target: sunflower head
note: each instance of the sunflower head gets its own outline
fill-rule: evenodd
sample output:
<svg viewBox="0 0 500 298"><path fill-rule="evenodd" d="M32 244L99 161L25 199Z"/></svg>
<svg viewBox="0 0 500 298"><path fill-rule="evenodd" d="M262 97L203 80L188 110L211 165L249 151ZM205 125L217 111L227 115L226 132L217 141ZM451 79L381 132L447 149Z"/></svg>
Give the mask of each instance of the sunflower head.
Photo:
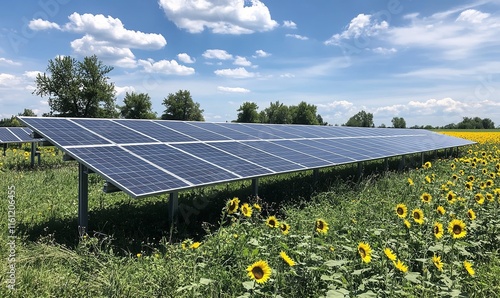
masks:
<svg viewBox="0 0 500 298"><path fill-rule="evenodd" d="M437 222L435 222L433 226L433 233L436 238L437 239L438 239L442 238L444 233L443 229L443 225L441 223Z"/></svg>
<svg viewBox="0 0 500 298"><path fill-rule="evenodd" d="M481 205L484 204L485 199L483 194L481 193L477 193L474 197L475 201L479 204Z"/></svg>
<svg viewBox="0 0 500 298"><path fill-rule="evenodd" d="M411 227L411 225L410 221L409 221L405 219L404 222L405 227L408 229L412 228Z"/></svg>
<svg viewBox="0 0 500 298"><path fill-rule="evenodd" d="M272 228L276 228L279 227L279 223L276 217L275 216L272 216L268 217L266 221L266 225Z"/></svg>
<svg viewBox="0 0 500 298"><path fill-rule="evenodd" d="M437 213L441 215L444 215L446 212L444 207L442 206L438 206L436 209Z"/></svg>
<svg viewBox="0 0 500 298"><path fill-rule="evenodd" d="M444 265L442 261L441 262L441 257L439 256L434 255L432 259L433 264L434 264L438 271L443 271L443 265Z"/></svg>
<svg viewBox="0 0 500 298"><path fill-rule="evenodd" d="M316 232L320 233L321 234L327 234L329 227L328 228L328 223L322 219L317 219L315 224L315 228Z"/></svg>
<svg viewBox="0 0 500 298"><path fill-rule="evenodd" d="M249 277L257 282L257 283L262 284L268 281L271 275L272 271L266 261L260 260L247 267L247 273Z"/></svg>
<svg viewBox="0 0 500 298"><path fill-rule="evenodd" d="M280 257L291 267L296 265L296 263L283 251L280 252Z"/></svg>
<svg viewBox="0 0 500 298"><path fill-rule="evenodd" d="M471 221L476 219L476 215L474 211L471 209L470 209L467 211L467 215L468 217Z"/></svg>
<svg viewBox="0 0 500 298"><path fill-rule="evenodd" d="M227 204L227 208L228 214L232 214L237 212L238 210L240 201L239 198L235 197L234 198L230 200Z"/></svg>
<svg viewBox="0 0 500 298"><path fill-rule="evenodd" d="M412 216L415 222L421 225L424 223L424 215L422 210L417 208L412 211Z"/></svg>
<svg viewBox="0 0 500 298"><path fill-rule="evenodd" d="M280 226L280 228L282 232L282 234L287 235L289 233L290 229L290 225L286 223L281 223Z"/></svg>
<svg viewBox="0 0 500 298"><path fill-rule="evenodd" d="M475 272L472 266L472 263L466 260L466 261L463 262L464 267L469 275L472 276L476 275L475 274Z"/></svg>
<svg viewBox="0 0 500 298"><path fill-rule="evenodd" d="M244 203L241 207L241 213L246 217L251 217L252 215L252 208L248 203Z"/></svg>
<svg viewBox="0 0 500 298"><path fill-rule="evenodd" d="M404 204L397 204L395 208L396 213L398 217L402 218L406 218L407 214L407 206Z"/></svg>
<svg viewBox="0 0 500 298"><path fill-rule="evenodd" d="M453 191L449 191L446 196L446 198L448 202L448 203L453 204L456 200L456 195Z"/></svg>
<svg viewBox="0 0 500 298"><path fill-rule="evenodd" d="M253 205L254 209L255 209L259 212L261 212L262 208L260 205L261 204L255 203Z"/></svg>
<svg viewBox="0 0 500 298"><path fill-rule="evenodd" d="M421 196L421 198L422 202L426 203L430 203L432 199L432 195L426 192L424 192Z"/></svg>
<svg viewBox="0 0 500 298"><path fill-rule="evenodd" d="M425 162L423 166L423 168L427 169L432 167L432 163L429 161L427 162Z"/></svg>
<svg viewBox="0 0 500 298"><path fill-rule="evenodd" d="M410 178L407 179L408 185L413 186L414 184L413 180Z"/></svg>
<svg viewBox="0 0 500 298"><path fill-rule="evenodd" d="M465 223L461 220L457 219L453 219L449 224L448 226L448 230L454 239L458 239L462 238L466 236L466 227Z"/></svg>
<svg viewBox="0 0 500 298"><path fill-rule="evenodd" d="M197 249L201 244L201 242L195 242L191 244L190 247L192 249Z"/></svg>
<svg viewBox="0 0 500 298"><path fill-rule="evenodd" d="M358 252L362 260L362 262L367 263L369 263L371 260L372 250L369 244L368 243L360 242L358 245Z"/></svg>
<svg viewBox="0 0 500 298"><path fill-rule="evenodd" d="M394 264L396 268L397 269L401 272L403 273L407 273L408 269L408 266L403 263L405 262L402 262L399 258L396 263L396 261L393 261Z"/></svg>
<svg viewBox="0 0 500 298"><path fill-rule="evenodd" d="M397 257L395 253L389 248L385 248L384 251L385 254L389 260L394 261L398 258Z"/></svg>

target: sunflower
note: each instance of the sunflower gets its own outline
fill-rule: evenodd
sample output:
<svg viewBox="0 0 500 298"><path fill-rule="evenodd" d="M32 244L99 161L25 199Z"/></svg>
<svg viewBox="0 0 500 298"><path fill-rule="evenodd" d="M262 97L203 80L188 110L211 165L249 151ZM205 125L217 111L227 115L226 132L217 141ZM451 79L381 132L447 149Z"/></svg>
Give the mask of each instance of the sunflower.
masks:
<svg viewBox="0 0 500 298"><path fill-rule="evenodd" d="M475 195L474 198L477 203L481 205L484 204L485 199L483 194L479 193Z"/></svg>
<svg viewBox="0 0 500 298"><path fill-rule="evenodd" d="M396 263L396 261L393 261L394 264L397 269L402 272L405 273L408 271L408 266L403 263L399 258Z"/></svg>
<svg viewBox="0 0 500 298"><path fill-rule="evenodd" d="M248 276L252 279L254 279L257 283L262 284L264 283L270 278L272 271L267 262L263 261L264 260L260 260L247 267Z"/></svg>
<svg viewBox="0 0 500 298"><path fill-rule="evenodd" d="M436 209L437 213L441 215L444 215L446 212L444 207L442 206L438 206Z"/></svg>
<svg viewBox="0 0 500 298"><path fill-rule="evenodd" d="M432 163L429 161L425 163L424 162L423 168L427 168L425 169L430 168L432 167Z"/></svg>
<svg viewBox="0 0 500 298"><path fill-rule="evenodd" d="M439 256L434 255L432 259L432 261L435 266L439 271L443 271L443 265L444 265L442 261L441 262L441 257Z"/></svg>
<svg viewBox="0 0 500 298"><path fill-rule="evenodd" d="M397 257L395 253L389 248L385 248L384 251L385 254L389 260L394 261L398 258Z"/></svg>
<svg viewBox="0 0 500 298"><path fill-rule="evenodd" d="M486 182L482 181L480 184L480 189L485 189L486 187Z"/></svg>
<svg viewBox="0 0 500 298"><path fill-rule="evenodd" d="M459 173L462 177L465 173L465 171L463 170L459 170Z"/></svg>
<svg viewBox="0 0 500 298"><path fill-rule="evenodd" d="M261 212L261 207L258 203L254 203L253 205L254 209L255 209L260 212Z"/></svg>
<svg viewBox="0 0 500 298"><path fill-rule="evenodd" d="M468 181L473 182L475 179L476 178L472 175L470 175L467 177Z"/></svg>
<svg viewBox="0 0 500 298"><path fill-rule="evenodd" d="M451 169L453 170L457 167L456 166L453 162L451 165Z"/></svg>
<svg viewBox="0 0 500 298"><path fill-rule="evenodd" d="M465 188L468 190L472 190L473 188L473 183L470 181L465 183Z"/></svg>
<svg viewBox="0 0 500 298"><path fill-rule="evenodd" d="M408 230L409 229L411 228L411 223L407 220L405 218L404 223L404 224Z"/></svg>
<svg viewBox="0 0 500 298"><path fill-rule="evenodd" d="M395 209L397 215L401 218L406 218L407 214L407 206L404 204L397 204L397 205Z"/></svg>
<svg viewBox="0 0 500 298"><path fill-rule="evenodd" d="M317 219L315 224L317 233L326 234L329 228L327 223L322 219Z"/></svg>
<svg viewBox="0 0 500 298"><path fill-rule="evenodd" d="M489 175L491 179L495 179L496 177L496 173L492 172L490 173L489 174Z"/></svg>
<svg viewBox="0 0 500 298"><path fill-rule="evenodd" d="M421 195L420 199L421 197L422 202L426 203L430 203L432 199L432 195L426 192L425 192Z"/></svg>
<svg viewBox="0 0 500 298"><path fill-rule="evenodd" d="M425 180L427 183L431 183L432 181L430 177L428 175L427 177L426 175Z"/></svg>
<svg viewBox="0 0 500 298"><path fill-rule="evenodd" d="M248 203L244 203L241 207L241 209L240 209L242 213L245 217L251 217L252 215L252 208Z"/></svg>
<svg viewBox="0 0 500 298"><path fill-rule="evenodd" d="M272 228L276 228L279 227L279 223L276 217L274 216L270 216L266 221L266 225L267 225Z"/></svg>
<svg viewBox="0 0 500 298"><path fill-rule="evenodd" d="M283 251L280 252L280 257L291 267L297 264Z"/></svg>
<svg viewBox="0 0 500 298"><path fill-rule="evenodd" d="M197 249L201 244L201 242L195 242L189 246L191 247L189 248L193 249Z"/></svg>
<svg viewBox="0 0 500 298"><path fill-rule="evenodd" d="M476 215L474 211L471 209L470 209L467 211L467 215L468 217L471 221L476 219Z"/></svg>
<svg viewBox="0 0 500 298"><path fill-rule="evenodd" d="M446 196L446 198L448 202L448 203L452 204L454 203L456 199L456 195L453 191L449 191Z"/></svg>
<svg viewBox="0 0 500 298"><path fill-rule="evenodd" d="M486 182L486 187L490 187L494 186L494 181L492 179L488 179Z"/></svg>
<svg viewBox="0 0 500 298"><path fill-rule="evenodd" d="M412 216L415 222L421 225L424 223L424 215L422 210L417 208L412 211Z"/></svg>
<svg viewBox="0 0 500 298"><path fill-rule="evenodd" d="M289 233L290 229L290 225L286 223L282 223L280 224L280 228L281 230L283 235L287 235Z"/></svg>
<svg viewBox="0 0 500 298"><path fill-rule="evenodd" d="M483 170L482 168L482 174L485 175L489 172L488 171L485 167Z"/></svg>
<svg viewBox="0 0 500 298"><path fill-rule="evenodd" d="M466 236L466 227L465 223L461 220L457 219L453 219L449 224L448 229L449 232L455 240L456 239L462 238Z"/></svg>
<svg viewBox="0 0 500 298"><path fill-rule="evenodd" d="M494 200L494 198L493 194L489 193L485 193L487 194L485 195L487 200L491 202L495 201Z"/></svg>
<svg viewBox="0 0 500 298"><path fill-rule="evenodd" d="M475 275L475 271L474 270L472 267L472 263L468 261L464 261L463 263L464 267L470 276L474 276Z"/></svg>
<svg viewBox="0 0 500 298"><path fill-rule="evenodd" d="M438 239L442 238L444 233L443 226L441 223L437 222L435 222L433 228L433 232L435 237Z"/></svg>
<svg viewBox="0 0 500 298"><path fill-rule="evenodd" d="M453 179L451 180L458 180L459 177L457 176L459 175L453 174L451 178Z"/></svg>
<svg viewBox="0 0 500 298"><path fill-rule="evenodd" d="M240 199L236 197L235 197L229 201L227 205L227 209L229 215L230 214L236 213L239 207Z"/></svg>
<svg viewBox="0 0 500 298"><path fill-rule="evenodd" d="M188 240L184 240L183 242L182 240L181 247L183 249L187 249L190 241Z"/></svg>
<svg viewBox="0 0 500 298"><path fill-rule="evenodd" d="M358 252L361 257L362 261L365 263L369 263L371 260L372 249L368 243L360 242L358 246Z"/></svg>
<svg viewBox="0 0 500 298"><path fill-rule="evenodd" d="M407 181L410 186L413 186L414 184L413 180L410 178L408 178Z"/></svg>

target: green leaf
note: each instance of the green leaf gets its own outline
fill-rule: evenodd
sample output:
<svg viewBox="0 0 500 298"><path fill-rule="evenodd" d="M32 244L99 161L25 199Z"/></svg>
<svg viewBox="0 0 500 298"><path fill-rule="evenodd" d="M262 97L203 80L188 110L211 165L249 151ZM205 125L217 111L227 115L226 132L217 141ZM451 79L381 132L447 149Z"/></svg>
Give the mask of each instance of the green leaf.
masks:
<svg viewBox="0 0 500 298"><path fill-rule="evenodd" d="M248 242L248 244L252 245L257 246L259 245L258 240L255 238L251 238Z"/></svg>
<svg viewBox="0 0 500 298"><path fill-rule="evenodd" d="M357 296L358 297L362 298L377 297L377 294L370 290Z"/></svg>
<svg viewBox="0 0 500 298"><path fill-rule="evenodd" d="M340 266L347 263L347 261L345 260L329 260L325 262L324 265L328 267L335 267Z"/></svg>
<svg viewBox="0 0 500 298"><path fill-rule="evenodd" d="M421 275L419 272L409 272L405 275L405 279L406 279L411 282L416 284L420 284L422 282L419 279Z"/></svg>
<svg viewBox="0 0 500 298"><path fill-rule="evenodd" d="M208 285L213 282L215 281L210 279L204 278L200 278L200 279L199 283L204 285Z"/></svg>
<svg viewBox="0 0 500 298"><path fill-rule="evenodd" d="M323 280L328 281L332 281L334 280L332 276L326 275L321 275L320 279Z"/></svg>
<svg viewBox="0 0 500 298"><path fill-rule="evenodd" d="M326 293L325 298L343 298L349 295L349 291L341 288L342 289L330 290Z"/></svg>
<svg viewBox="0 0 500 298"><path fill-rule="evenodd" d="M367 272L371 270L371 268L362 268L364 269L359 269L352 272L352 275L359 275L363 273L363 272Z"/></svg>
<svg viewBox="0 0 500 298"><path fill-rule="evenodd" d="M242 282L243 287L247 290L250 290L254 288L255 282L253 281L245 281L247 282Z"/></svg>

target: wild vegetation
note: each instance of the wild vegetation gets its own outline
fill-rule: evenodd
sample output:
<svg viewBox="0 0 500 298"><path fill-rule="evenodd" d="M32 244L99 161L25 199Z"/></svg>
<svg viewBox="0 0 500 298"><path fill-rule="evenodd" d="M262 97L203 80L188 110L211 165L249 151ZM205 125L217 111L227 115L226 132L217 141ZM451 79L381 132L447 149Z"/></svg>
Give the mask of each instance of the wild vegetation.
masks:
<svg viewBox="0 0 500 298"><path fill-rule="evenodd" d="M166 220L168 196L134 200L121 193L105 194L101 191L103 181L96 175L90 175L90 233L79 238L76 229L77 197L77 173L75 163L62 163L60 153L50 147L42 149L42 165L35 169L28 169L29 148L9 149L1 159L0 188L10 196L0 204L3 232L0 241L1 266L0 297L239 297L492 297L500 293L499 220L500 133L464 135L482 143L461 150L459 157L427 154L425 165L415 164L421 159L408 157L407 165L413 164L415 168L402 172L381 172L382 164L375 162L366 164L365 178L357 181L353 167L344 166L322 171L316 179L308 172L271 177L261 181L260 198L249 197L250 190L248 181L189 191L181 194L178 223L172 229ZM8 289L11 266L8 258L14 252L15 290ZM15 225L9 225L8 206L15 206Z"/></svg>

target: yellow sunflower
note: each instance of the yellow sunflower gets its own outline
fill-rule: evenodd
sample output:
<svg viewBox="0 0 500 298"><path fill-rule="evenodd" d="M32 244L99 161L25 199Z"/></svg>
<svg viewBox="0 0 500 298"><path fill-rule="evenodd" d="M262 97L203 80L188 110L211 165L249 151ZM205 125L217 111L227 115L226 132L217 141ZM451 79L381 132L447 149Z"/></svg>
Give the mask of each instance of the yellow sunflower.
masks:
<svg viewBox="0 0 500 298"><path fill-rule="evenodd" d="M329 228L327 223L322 219L317 219L315 224L317 233L326 234Z"/></svg>
<svg viewBox="0 0 500 298"><path fill-rule="evenodd" d="M197 249L201 244L201 242L195 242L189 246L191 247L189 248L193 249Z"/></svg>
<svg viewBox="0 0 500 298"><path fill-rule="evenodd" d="M476 215L474 211L471 209L470 209L467 211L467 215L468 217L471 221L476 219Z"/></svg>
<svg viewBox="0 0 500 298"><path fill-rule="evenodd" d="M362 261L365 263L369 263L371 260L372 249L368 243L360 242L358 246L358 252L361 257Z"/></svg>
<svg viewBox="0 0 500 298"><path fill-rule="evenodd" d="M453 170L457 167L456 166L453 162L451 165L451 169Z"/></svg>
<svg viewBox="0 0 500 298"><path fill-rule="evenodd" d="M438 206L436 209L437 213L441 215L444 215L446 212L443 206Z"/></svg>
<svg viewBox="0 0 500 298"><path fill-rule="evenodd" d="M266 282L270 278L272 271L267 262L263 261L264 260L260 260L247 267L247 272L249 277L257 282L257 283L262 284Z"/></svg>
<svg viewBox="0 0 500 298"><path fill-rule="evenodd" d="M488 179L486 182L486 187L490 187L494 186L494 181L492 179Z"/></svg>
<svg viewBox="0 0 500 298"><path fill-rule="evenodd" d="M280 226L280 228L282 232L282 234L287 235L289 233L290 229L290 225L286 223L281 223Z"/></svg>
<svg viewBox="0 0 500 298"><path fill-rule="evenodd" d="M456 200L456 195L453 191L449 191L447 194L446 198L448 202L448 203L453 204Z"/></svg>
<svg viewBox="0 0 500 298"><path fill-rule="evenodd" d="M427 168L425 169L430 168L432 167L432 163L429 161L425 163L424 162L423 168Z"/></svg>
<svg viewBox="0 0 500 298"><path fill-rule="evenodd" d="M420 199L421 197L422 202L426 203L430 203L432 199L432 195L426 192L425 192L421 195Z"/></svg>
<svg viewBox="0 0 500 298"><path fill-rule="evenodd" d="M261 212L261 207L258 203L254 203L253 205L254 209L255 209L260 212Z"/></svg>
<svg viewBox="0 0 500 298"><path fill-rule="evenodd" d="M405 218L404 223L404 224L408 230L409 229L411 228L411 223L407 220Z"/></svg>
<svg viewBox="0 0 500 298"><path fill-rule="evenodd" d="M442 238L444 233L443 225L441 223L437 222L435 222L433 228L433 232L435 237L438 239Z"/></svg>
<svg viewBox="0 0 500 298"><path fill-rule="evenodd" d="M479 193L475 195L474 198L477 203L481 205L484 204L485 199L483 194L481 193Z"/></svg>
<svg viewBox="0 0 500 298"><path fill-rule="evenodd" d="M475 271L474 270L472 267L472 263L468 261L464 261L463 263L464 267L470 276L474 276L475 275Z"/></svg>
<svg viewBox="0 0 500 298"><path fill-rule="evenodd" d="M397 215L401 218L406 218L407 214L407 206L404 204L397 204L396 208L395 209Z"/></svg>
<svg viewBox="0 0 500 298"><path fill-rule="evenodd" d="M438 256L434 255L432 259L432 261L435 266L439 271L443 271L443 265L444 265L442 261L440 256Z"/></svg>
<svg viewBox="0 0 500 298"><path fill-rule="evenodd" d="M468 181L473 182L475 179L476 178L472 175L470 175L467 177Z"/></svg>
<svg viewBox="0 0 500 298"><path fill-rule="evenodd" d="M454 181L458 180L459 177L457 176L459 175L453 174L451 178L453 179L451 180L456 180Z"/></svg>
<svg viewBox="0 0 500 298"><path fill-rule="evenodd" d="M399 258L396 263L396 261L393 261L394 264L397 269L402 272L405 273L408 271L408 266L403 263Z"/></svg>
<svg viewBox="0 0 500 298"><path fill-rule="evenodd" d="M296 263L283 251L280 252L280 257L291 267L296 265Z"/></svg>
<svg viewBox="0 0 500 298"><path fill-rule="evenodd" d="M410 186L413 186L414 184L413 180L410 178L408 178L407 181Z"/></svg>
<svg viewBox="0 0 500 298"><path fill-rule="evenodd" d="M242 213L245 217L251 217L252 215L252 208L248 203L244 203L241 207L241 209L240 209Z"/></svg>
<svg viewBox="0 0 500 298"><path fill-rule="evenodd" d="M397 257L395 253L389 248L385 248L384 251L385 254L389 260L394 261L398 258Z"/></svg>
<svg viewBox="0 0 500 298"><path fill-rule="evenodd" d="M493 202L494 200L494 198L493 194L489 193L486 193L485 198L486 196L486 198L489 202Z"/></svg>
<svg viewBox="0 0 500 298"><path fill-rule="evenodd" d="M276 228L279 227L279 223L276 217L274 216L270 216L266 221L266 225L267 225L272 228Z"/></svg>
<svg viewBox="0 0 500 298"><path fill-rule="evenodd" d="M237 212L238 210L240 201L239 198L235 197L229 201L227 205L227 208L228 214L232 214Z"/></svg>
<svg viewBox="0 0 500 298"><path fill-rule="evenodd" d="M421 225L424 223L424 215L422 210L417 208L412 211L412 216L415 222Z"/></svg>
<svg viewBox="0 0 500 298"><path fill-rule="evenodd" d="M427 177L426 175L425 180L427 183L431 183L432 181L430 177L428 175Z"/></svg>
<svg viewBox="0 0 500 298"><path fill-rule="evenodd" d="M461 220L457 219L453 219L449 224L448 229L449 233L451 234L454 239L458 239L462 238L466 236L466 227L465 223Z"/></svg>

